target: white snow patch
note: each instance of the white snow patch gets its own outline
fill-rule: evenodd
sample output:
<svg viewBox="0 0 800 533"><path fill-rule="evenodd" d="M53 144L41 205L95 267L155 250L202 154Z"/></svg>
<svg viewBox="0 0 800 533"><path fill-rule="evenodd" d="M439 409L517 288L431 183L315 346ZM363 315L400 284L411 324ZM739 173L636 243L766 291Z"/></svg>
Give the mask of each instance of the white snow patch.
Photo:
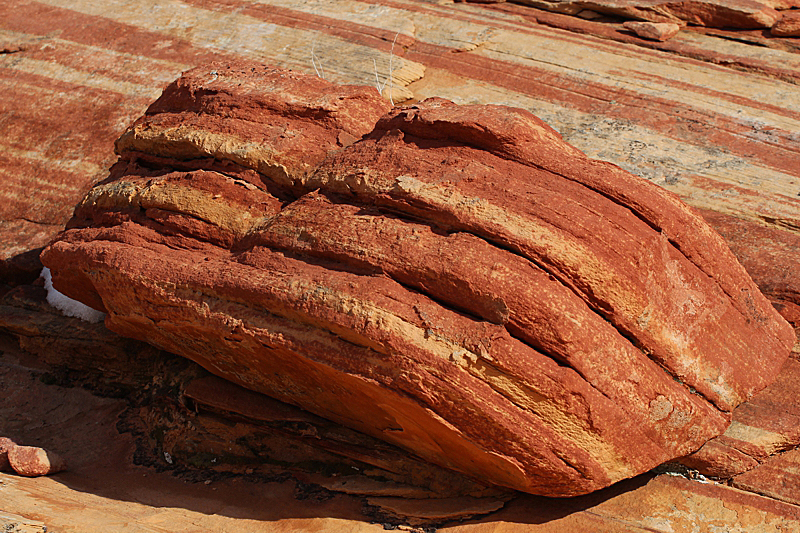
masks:
<svg viewBox="0 0 800 533"><path fill-rule="evenodd" d="M41 274L44 279L45 288L47 292L47 302L52 306L59 310L63 315L71 317L76 317L87 322L96 323L103 321L105 317L105 313L96 310L57 291L53 286L51 273L48 267L44 267Z"/></svg>

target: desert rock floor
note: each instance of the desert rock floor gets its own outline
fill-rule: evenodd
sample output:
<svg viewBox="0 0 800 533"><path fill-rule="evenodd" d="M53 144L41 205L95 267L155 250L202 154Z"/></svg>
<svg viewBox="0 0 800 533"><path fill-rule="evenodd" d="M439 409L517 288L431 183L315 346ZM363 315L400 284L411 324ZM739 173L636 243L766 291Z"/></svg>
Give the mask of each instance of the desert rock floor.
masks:
<svg viewBox="0 0 800 533"><path fill-rule="evenodd" d="M133 464L134 445L131 435L117 431L118 416L127 408L124 400L100 398L80 389L44 384L45 369L36 359L17 348L15 339L5 336L0 343L0 387L5 393L0 409L0 434L57 451L67 459L70 469L50 477L26 478L11 474L0 474L0 525L7 531L30 532L36 531L61 532L262 532L354 532L384 531L384 526L364 515L362 498L335 494L328 499L304 498L295 481L269 482L236 478L208 483L187 481L168 473ZM507 504L505 508L484 518L440 528L441 532L466 533L604 531L625 532L779 532L800 531L800 507L720 484L691 480L679 476L647 474L585 497L560 500L521 495Z"/></svg>

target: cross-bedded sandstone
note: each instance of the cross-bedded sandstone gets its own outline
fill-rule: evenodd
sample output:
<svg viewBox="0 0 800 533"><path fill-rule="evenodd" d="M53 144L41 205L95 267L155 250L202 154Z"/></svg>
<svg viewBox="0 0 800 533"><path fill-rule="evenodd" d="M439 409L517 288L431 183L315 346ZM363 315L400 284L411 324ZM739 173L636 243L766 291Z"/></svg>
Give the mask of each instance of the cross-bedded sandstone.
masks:
<svg viewBox="0 0 800 533"><path fill-rule="evenodd" d="M589 492L691 452L727 427L732 409L773 380L794 342L794 333L760 293L718 235L674 196L607 163L591 160L528 111L497 106L458 106L441 98L390 111L374 89L340 86L288 71L247 64L213 65L185 73L116 143L121 159L108 179L89 192L64 233L42 254L58 290L107 313L107 327L195 360L218 375L407 449L431 462L496 484L538 494L566 496Z"/></svg>

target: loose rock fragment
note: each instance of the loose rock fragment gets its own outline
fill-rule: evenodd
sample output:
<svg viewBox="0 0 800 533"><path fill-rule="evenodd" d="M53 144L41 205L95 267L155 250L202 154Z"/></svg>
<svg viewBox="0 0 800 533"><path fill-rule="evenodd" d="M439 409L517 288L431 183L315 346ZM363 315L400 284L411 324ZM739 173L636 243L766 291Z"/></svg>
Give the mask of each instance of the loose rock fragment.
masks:
<svg viewBox="0 0 800 533"><path fill-rule="evenodd" d="M630 21L626 21L623 25L624 28L634 32L638 36L647 39L659 41L663 42L675 36L681 29L680 25L673 23L661 23Z"/></svg>
<svg viewBox="0 0 800 533"><path fill-rule="evenodd" d="M792 11L788 12L784 12L782 16L770 30L771 35L778 37L800 37L800 11Z"/></svg>
<svg viewBox="0 0 800 533"><path fill-rule="evenodd" d="M53 452L38 447L26 446L14 446L8 452L8 458L10 465L15 472L23 476L34 477L53 474L62 471L66 468L66 463L60 456Z"/></svg>
<svg viewBox="0 0 800 533"><path fill-rule="evenodd" d="M317 79L259 65L218 65L192 70L175 83L116 144L121 158L109 179L89 191L66 230L42 255L58 291L106 312L108 328L193 359L217 375L405 449L427 461L489 483L538 494L568 496L590 492L695 450L728 426L731 410L773 380L794 343L794 332L757 289L717 234L673 195L610 164L589 159L528 111L498 106L458 106L441 98L389 111L376 92L326 84L324 96L308 89Z"/></svg>
<svg viewBox="0 0 800 533"><path fill-rule="evenodd" d="M10 464L8 458L8 451L15 447L16 445L12 440L6 437L0 437L0 471L10 471L11 469Z"/></svg>

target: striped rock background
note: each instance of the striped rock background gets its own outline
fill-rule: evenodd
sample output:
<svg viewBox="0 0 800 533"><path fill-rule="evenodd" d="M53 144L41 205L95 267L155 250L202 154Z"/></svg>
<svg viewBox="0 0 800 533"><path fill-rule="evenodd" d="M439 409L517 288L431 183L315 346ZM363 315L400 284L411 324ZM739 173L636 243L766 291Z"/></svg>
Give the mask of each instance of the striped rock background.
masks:
<svg viewBox="0 0 800 533"><path fill-rule="evenodd" d="M404 0L384 1L110 0L11 0L0 5L0 103L3 187L0 214L3 259L42 243L67 220L73 206L92 183L101 179L114 159L111 143L180 72L212 59L244 57L311 72L317 67L321 75L337 83L382 84L398 99L440 96L462 103L495 103L527 108L542 118L591 157L609 160L682 196L689 204L760 221L798 233L800 229L800 92L800 56L791 50L771 49L686 30L657 50L614 25L588 22L506 3L493 6Z"/></svg>
<svg viewBox="0 0 800 533"><path fill-rule="evenodd" d="M757 282L796 326L800 321L800 284L797 265L800 243L800 39L771 39L766 32L687 28L665 44L645 41L622 29L621 21L594 22L506 3L485 5L436 0L7 0L0 5L0 263L0 286L38 276L37 253L62 227L89 186L105 178L114 159L113 142L181 72L205 62L243 57L318 74L334 82L376 85L395 101L440 96L462 103L495 103L527 108L562 133L565 139L593 157L611 161L676 193L702 212L726 239ZM727 476L740 488L792 504L769 512L797 523L800 494L797 481L800 410L794 406L798 353L787 365L783 379L738 411L732 428L688 463L704 472ZM630 509L605 505L613 519L633 520Z"/></svg>

